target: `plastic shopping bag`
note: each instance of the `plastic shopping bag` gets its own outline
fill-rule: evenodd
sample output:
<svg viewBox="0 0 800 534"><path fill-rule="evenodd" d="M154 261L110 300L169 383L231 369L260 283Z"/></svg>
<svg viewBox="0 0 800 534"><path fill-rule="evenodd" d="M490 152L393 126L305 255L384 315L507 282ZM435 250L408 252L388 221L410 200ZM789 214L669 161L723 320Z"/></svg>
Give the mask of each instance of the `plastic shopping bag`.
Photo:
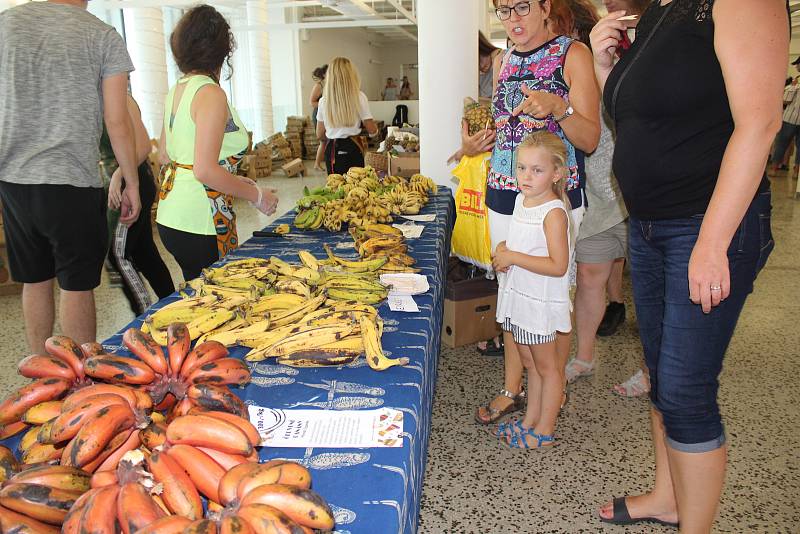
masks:
<svg viewBox="0 0 800 534"><path fill-rule="evenodd" d="M462 260L475 265L487 271L491 270L491 247L488 224L488 215L485 203L487 177L489 166L490 152L475 156L464 156L452 173L459 181L459 186L456 192L455 200L456 204L456 222L452 237L452 244L453 254Z"/></svg>

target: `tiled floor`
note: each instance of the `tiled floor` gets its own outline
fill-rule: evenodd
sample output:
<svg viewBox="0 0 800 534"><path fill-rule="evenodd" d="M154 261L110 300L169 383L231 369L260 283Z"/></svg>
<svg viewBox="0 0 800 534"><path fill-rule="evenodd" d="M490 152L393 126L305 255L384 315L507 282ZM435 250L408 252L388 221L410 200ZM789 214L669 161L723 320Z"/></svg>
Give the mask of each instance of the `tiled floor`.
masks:
<svg viewBox="0 0 800 534"><path fill-rule="evenodd" d="M501 387L502 360L477 355L473 347L442 350L419 532L427 534L454 533L494 534L548 532L659 532L668 530L649 526L627 528L603 526L596 518L595 508L609 497L647 489L652 480L646 400L621 400L610 391L611 385L628 377L639 363L640 348L630 305L628 322L618 335L598 340L599 367L595 375L576 384L559 424L562 446L546 453L506 451L472 422L473 408ZM800 313L800 292L795 278L800 271L795 253L800 249L800 201L793 200L796 182L781 175L773 181L774 205L773 225L777 246L747 305L730 349L722 381L721 400L730 442L730 467L716 531L759 533L798 532L800 521L800 433L799 384L796 376L800 339L796 318ZM0 297L0 392L24 382L15 372L15 363L26 354L19 297ZM97 292L98 338L105 338L132 319L120 289L110 288L106 277ZM281 193L281 212L291 208L304 185L314 186L324 181L318 172L306 179L271 178L261 182L273 184ZM244 203L238 207L240 233L243 238L272 221ZM176 264L162 251L176 281L181 280Z"/></svg>

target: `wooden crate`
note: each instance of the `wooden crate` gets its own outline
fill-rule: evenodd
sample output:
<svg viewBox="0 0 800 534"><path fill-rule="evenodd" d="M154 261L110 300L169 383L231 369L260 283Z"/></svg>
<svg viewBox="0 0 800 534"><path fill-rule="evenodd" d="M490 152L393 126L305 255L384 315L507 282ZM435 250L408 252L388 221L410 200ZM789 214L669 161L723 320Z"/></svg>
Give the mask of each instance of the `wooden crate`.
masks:
<svg viewBox="0 0 800 534"><path fill-rule="evenodd" d="M297 158L281 166L281 169L285 172L287 177L294 177L300 175L305 175L306 170L303 162L301 158Z"/></svg>

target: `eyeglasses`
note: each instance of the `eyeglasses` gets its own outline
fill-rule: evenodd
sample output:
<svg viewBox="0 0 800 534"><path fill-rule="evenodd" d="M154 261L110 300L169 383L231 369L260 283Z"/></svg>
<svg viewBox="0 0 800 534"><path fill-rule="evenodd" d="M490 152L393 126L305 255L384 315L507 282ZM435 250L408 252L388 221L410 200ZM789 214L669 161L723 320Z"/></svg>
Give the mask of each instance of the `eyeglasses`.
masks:
<svg viewBox="0 0 800 534"><path fill-rule="evenodd" d="M508 20L511 16L512 9L520 17L526 16L530 13L531 5L531 1L524 1L516 4L513 7L507 6L498 7L495 11L497 18L502 21Z"/></svg>

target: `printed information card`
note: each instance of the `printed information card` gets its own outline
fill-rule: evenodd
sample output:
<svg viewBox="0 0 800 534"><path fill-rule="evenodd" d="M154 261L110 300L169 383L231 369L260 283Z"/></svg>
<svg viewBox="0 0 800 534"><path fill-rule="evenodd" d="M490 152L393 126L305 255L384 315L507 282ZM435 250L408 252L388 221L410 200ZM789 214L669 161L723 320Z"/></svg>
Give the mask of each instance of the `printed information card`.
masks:
<svg viewBox="0 0 800 534"><path fill-rule="evenodd" d="M257 428L262 438L262 446L274 447L306 448L310 447L341 448L402 447L403 415L401 411L388 408L343 411L337 410L275 409L251 405L248 407L250 420Z"/></svg>

